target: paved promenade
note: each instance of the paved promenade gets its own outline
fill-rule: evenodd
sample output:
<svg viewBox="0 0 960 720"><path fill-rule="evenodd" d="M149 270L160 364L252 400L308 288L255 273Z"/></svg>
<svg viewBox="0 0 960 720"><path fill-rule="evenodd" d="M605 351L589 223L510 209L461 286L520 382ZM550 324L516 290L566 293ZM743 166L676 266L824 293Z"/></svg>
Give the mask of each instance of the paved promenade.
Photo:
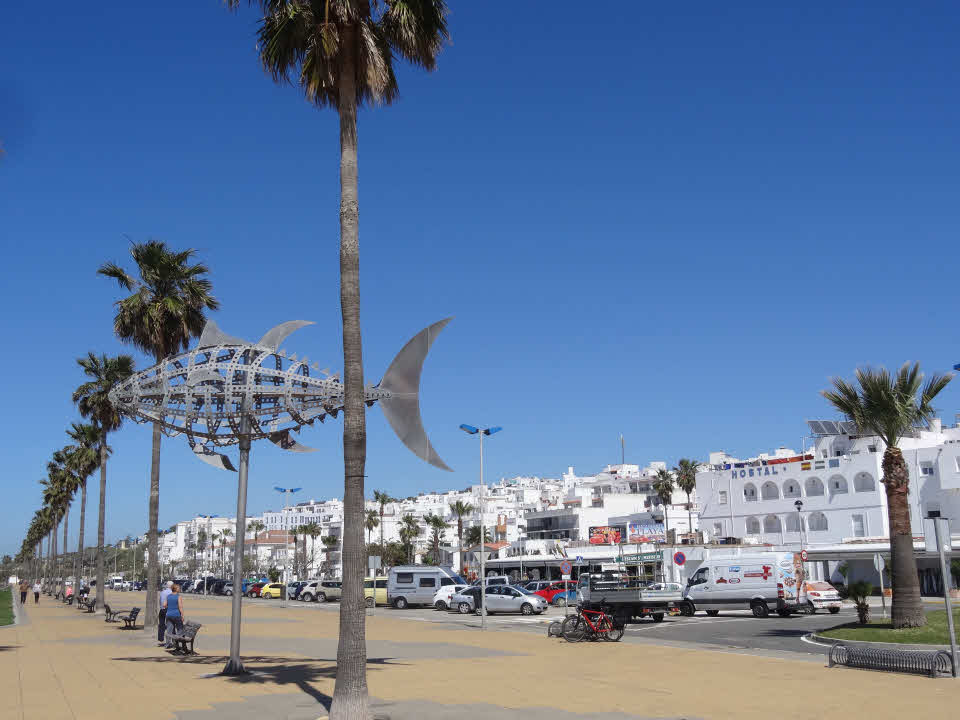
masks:
<svg viewBox="0 0 960 720"><path fill-rule="evenodd" d="M960 706L960 682L841 669L828 670L816 662L624 643L571 644L542 635L504 630L461 629L402 619L399 613L379 609L368 621L369 684L377 716L399 720L492 717L502 720L678 718L752 718L867 717L940 717L947 708ZM43 597L38 607L29 602L24 623L0 630L0 718L34 720L138 718L192 720L236 719L307 720L325 717L335 678L337 613L260 603L244 603L244 661L255 673L244 678L206 677L222 669L229 642L229 601L190 596L184 598L187 619L204 623L196 647L201 656L187 659L169 655L141 630L129 631ZM144 593L108 593L108 603L121 608L144 604Z"/></svg>

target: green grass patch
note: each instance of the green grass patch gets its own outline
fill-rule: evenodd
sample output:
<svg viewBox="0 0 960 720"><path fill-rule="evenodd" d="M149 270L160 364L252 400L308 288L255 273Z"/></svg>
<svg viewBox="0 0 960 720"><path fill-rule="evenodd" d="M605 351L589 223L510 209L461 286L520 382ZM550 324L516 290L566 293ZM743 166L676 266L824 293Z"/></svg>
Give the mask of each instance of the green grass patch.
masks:
<svg viewBox="0 0 960 720"><path fill-rule="evenodd" d="M8 588L0 591L0 626L13 624L14 620L14 616L12 604L13 600L12 590Z"/></svg>
<svg viewBox="0 0 960 720"><path fill-rule="evenodd" d="M871 608L871 622L863 626L856 623L850 623L817 633L825 637L842 640L914 644L949 645L950 641L945 610L927 612L928 623L925 627L894 630L888 619L880 619L875 608ZM960 628L960 609L953 610L955 628Z"/></svg>

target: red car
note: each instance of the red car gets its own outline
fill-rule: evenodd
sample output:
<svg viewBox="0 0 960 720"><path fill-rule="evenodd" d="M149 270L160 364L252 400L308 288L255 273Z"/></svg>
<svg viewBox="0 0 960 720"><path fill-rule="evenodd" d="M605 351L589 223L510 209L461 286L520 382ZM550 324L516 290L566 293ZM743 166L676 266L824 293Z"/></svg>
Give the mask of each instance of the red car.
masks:
<svg viewBox="0 0 960 720"><path fill-rule="evenodd" d="M260 597L260 592L264 584L268 583L256 583L247 587L247 596L251 598L255 598Z"/></svg>
<svg viewBox="0 0 960 720"><path fill-rule="evenodd" d="M576 592L577 582L570 580L568 581L558 581L534 593L544 598L548 603L553 604L556 596L572 591Z"/></svg>

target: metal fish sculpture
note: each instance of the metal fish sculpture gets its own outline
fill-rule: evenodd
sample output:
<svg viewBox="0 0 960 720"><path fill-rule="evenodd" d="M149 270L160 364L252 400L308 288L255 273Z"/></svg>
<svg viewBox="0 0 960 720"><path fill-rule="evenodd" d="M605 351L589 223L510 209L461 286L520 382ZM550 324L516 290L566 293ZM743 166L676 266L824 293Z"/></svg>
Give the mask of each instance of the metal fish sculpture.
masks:
<svg viewBox="0 0 960 720"><path fill-rule="evenodd" d="M254 344L225 334L209 319L195 348L136 374L112 390L109 396L117 409L138 422L158 422L167 436L185 435L198 458L220 469L235 470L229 457L214 450L240 442L241 437L252 439L267 438L283 449L298 452L314 451L293 438L292 433L342 411L345 389L339 377L313 363L313 375L307 357L289 356L278 347L292 332L313 322L291 320L273 328ZM378 402L395 433L414 454L437 468L451 470L437 454L425 432L420 414L419 393L423 363L436 336L452 318L446 318L426 328L411 339L394 358L379 384L365 388L365 401L369 407Z"/></svg>

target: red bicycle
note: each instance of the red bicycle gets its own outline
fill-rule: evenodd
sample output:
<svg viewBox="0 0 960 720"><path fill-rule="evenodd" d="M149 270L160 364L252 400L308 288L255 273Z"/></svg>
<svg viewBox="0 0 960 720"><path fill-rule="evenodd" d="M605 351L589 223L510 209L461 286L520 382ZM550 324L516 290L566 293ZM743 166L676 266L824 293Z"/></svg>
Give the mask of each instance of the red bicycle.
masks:
<svg viewBox="0 0 960 720"><path fill-rule="evenodd" d="M578 614L565 619L561 628L562 635L569 642L578 642L586 640L603 640L611 642L619 641L624 633L623 627L616 624L613 617L602 611L582 609L578 609Z"/></svg>

